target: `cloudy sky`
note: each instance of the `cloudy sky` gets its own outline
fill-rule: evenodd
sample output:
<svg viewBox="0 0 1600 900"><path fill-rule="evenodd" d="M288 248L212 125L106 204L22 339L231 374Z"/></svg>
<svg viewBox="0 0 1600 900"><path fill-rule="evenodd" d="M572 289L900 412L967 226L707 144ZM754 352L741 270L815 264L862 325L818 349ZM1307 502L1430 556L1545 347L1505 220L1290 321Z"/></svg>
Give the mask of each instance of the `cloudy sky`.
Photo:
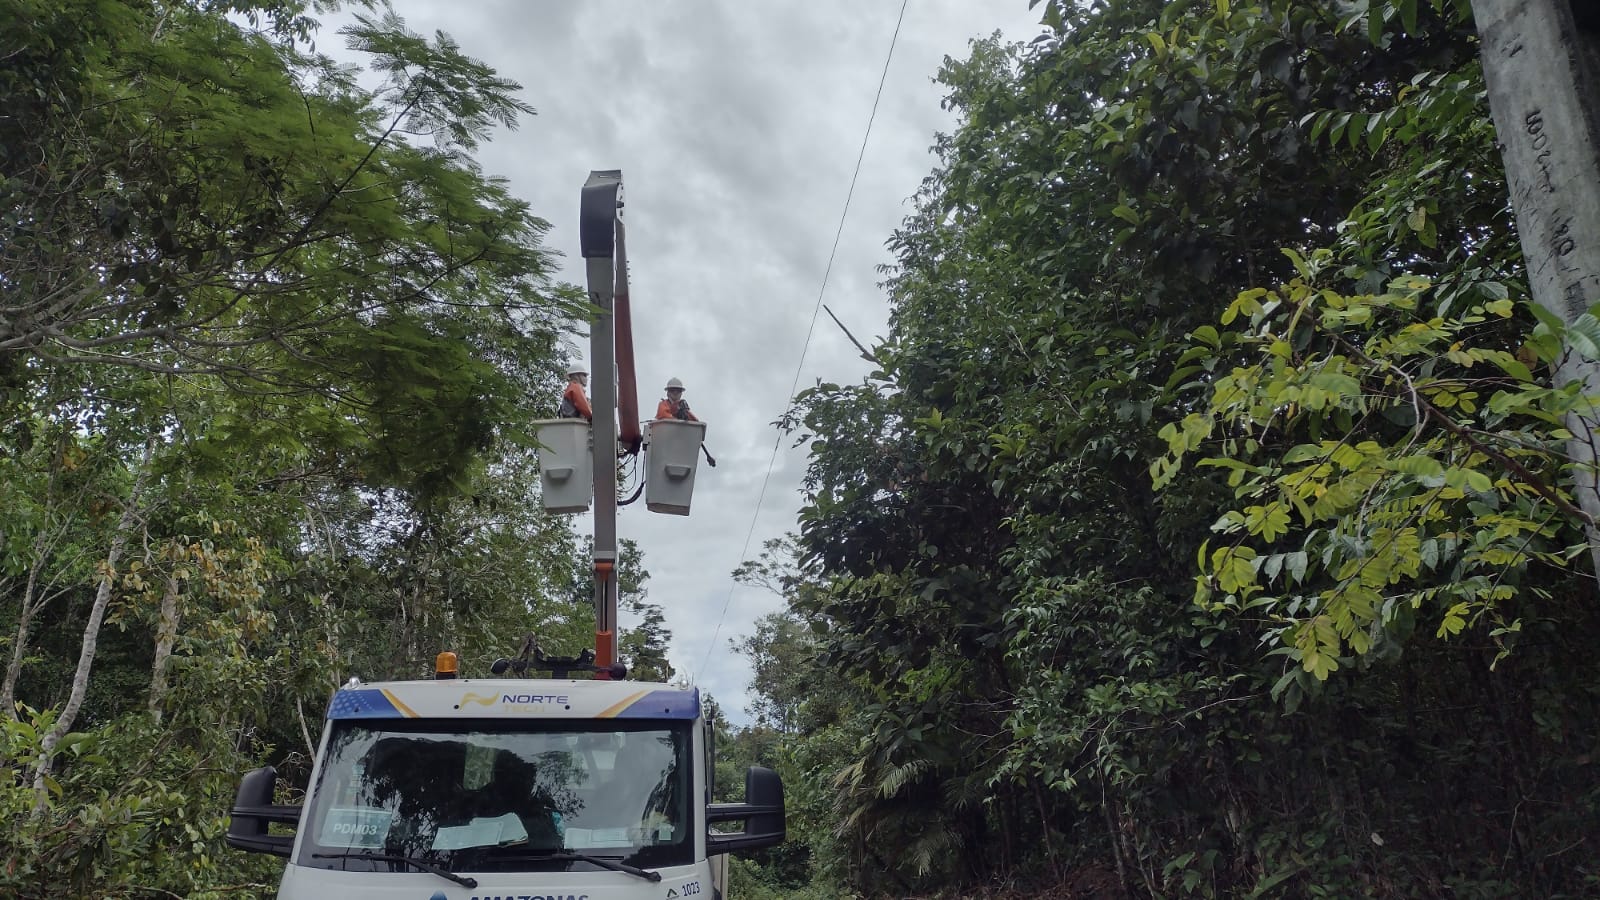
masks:
<svg viewBox="0 0 1600 900"><path fill-rule="evenodd" d="M548 243L566 255L563 280L584 282L576 235L580 187L592 169L621 169L624 177L640 402L648 416L668 377L681 377L719 466L700 469L690 518L649 514L641 503L623 510L618 532L639 542L650 574L650 598L662 606L672 633L671 662L716 696L736 722L746 719L748 665L726 647L780 600L757 589L734 586L729 575L744 557L795 526L806 454L782 441L758 515L757 502L792 385L860 380L870 368L823 312L807 347L806 336L898 13L896 0L392 0L413 32L448 32L465 50L523 86L523 98L539 112L482 148L478 159L554 226ZM909 210L907 201L934 165L928 147L953 122L932 79L945 56L965 57L969 40L996 32L1023 41L1038 32L1027 0L909 0L824 301L864 343L884 333L887 311L876 268L892 259L883 244ZM330 52L339 42L331 18L319 44Z"/></svg>

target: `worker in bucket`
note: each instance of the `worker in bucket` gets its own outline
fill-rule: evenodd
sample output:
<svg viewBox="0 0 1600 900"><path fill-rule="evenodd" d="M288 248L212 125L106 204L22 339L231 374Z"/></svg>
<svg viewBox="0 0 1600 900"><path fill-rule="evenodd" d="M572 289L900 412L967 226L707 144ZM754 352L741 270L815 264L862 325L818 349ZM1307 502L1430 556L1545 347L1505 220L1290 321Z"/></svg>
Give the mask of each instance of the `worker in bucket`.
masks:
<svg viewBox="0 0 1600 900"><path fill-rule="evenodd" d="M668 396L658 402L655 419L675 419L685 421L699 421L692 412L687 402L683 397L685 389L681 380L675 377L667 382L665 390Z"/></svg>
<svg viewBox="0 0 1600 900"><path fill-rule="evenodd" d="M581 418L592 423L593 413L585 391L588 378L587 370L580 366L573 366L567 371L568 383L563 393L558 414L558 418Z"/></svg>

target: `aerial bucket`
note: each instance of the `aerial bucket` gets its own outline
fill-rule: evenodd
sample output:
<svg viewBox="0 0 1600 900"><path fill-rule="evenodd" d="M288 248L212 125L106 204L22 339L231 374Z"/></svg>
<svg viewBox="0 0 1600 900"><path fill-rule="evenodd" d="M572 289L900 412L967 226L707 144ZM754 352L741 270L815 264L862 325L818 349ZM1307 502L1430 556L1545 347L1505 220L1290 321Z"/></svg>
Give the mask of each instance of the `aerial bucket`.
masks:
<svg viewBox="0 0 1600 900"><path fill-rule="evenodd" d="M590 437L591 425L583 419L567 418L533 422L540 447L538 452L543 504L548 511L555 513L577 513L586 511L590 508L593 486L593 460Z"/></svg>
<svg viewBox="0 0 1600 900"><path fill-rule="evenodd" d="M706 427L704 422L659 419L649 422L646 494L647 508L653 512L677 515L689 515L696 471Z"/></svg>

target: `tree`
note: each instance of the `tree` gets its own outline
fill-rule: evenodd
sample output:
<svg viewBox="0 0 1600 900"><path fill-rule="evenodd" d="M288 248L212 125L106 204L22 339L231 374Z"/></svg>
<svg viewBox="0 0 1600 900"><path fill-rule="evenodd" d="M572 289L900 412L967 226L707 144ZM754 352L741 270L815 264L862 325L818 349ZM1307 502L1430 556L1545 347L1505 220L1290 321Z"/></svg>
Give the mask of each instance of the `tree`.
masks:
<svg viewBox="0 0 1600 900"><path fill-rule="evenodd" d="M800 708L811 695L806 676L817 647L810 628L795 610L803 604L800 595L816 588L794 563L798 550L791 535L766 541L760 559L742 564L732 575L738 582L765 587L787 603L784 610L763 616L756 621L754 632L740 640L729 639L730 647L750 660L753 671L750 687L754 695L752 709L758 727L773 729L782 735L797 736L801 727Z"/></svg>
<svg viewBox="0 0 1600 900"><path fill-rule="evenodd" d="M672 633L665 625L665 615L660 605L648 601L645 585L650 575L644 568L642 554L635 541L624 539L620 542L617 568L619 607L640 620L636 626L622 630L618 640L618 658L625 663L632 679L643 681L670 682L675 670L668 660L667 655ZM592 559L592 550L587 549L575 557L580 562ZM591 592L588 608L592 608L592 580L583 583Z"/></svg>
<svg viewBox="0 0 1600 900"><path fill-rule="evenodd" d="M462 648L468 661L500 655L532 621L569 622L562 571L574 543L567 524L541 511L526 422L549 412L567 317L584 308L576 290L550 283L544 224L470 156L487 129L530 110L507 83L447 39L412 36L395 17L361 18L347 34L389 80L376 91L306 48L314 25L300 2L156 5L84 0L64 4L0 3L0 112L10 124L0 142L0 460L7 502L0 514L0 622L9 640L0 744L9 774L0 809L34 817L34 826L6 837L0 891L26 897L65 887L201 895L212 889L261 887L269 867L222 851L220 839L237 772L264 761L304 774L319 703L349 675L405 674L445 645Z"/></svg>
<svg viewBox="0 0 1600 900"><path fill-rule="evenodd" d="M539 281L549 258L536 242L548 226L507 195L502 182L482 177L466 155L490 128L533 110L512 95L517 87L463 54L446 36L431 43L406 32L398 19L361 17L346 33L389 80L377 94L359 89L349 72L297 50L283 6L260 9L279 23L278 40L243 31L208 9L181 5L156 13L122 4L86 0L73 4L12 4L9 34L34 36L8 54L9 140L5 206L12 211L3 245L8 279L0 347L42 362L137 366L155 371L212 374L287 390L317 389L319 381L270 358L282 352L322 370L337 369L341 349L384 346L364 335L375 324L445 309L545 317L554 305ZM478 290L487 277L499 291Z"/></svg>
<svg viewBox="0 0 1600 900"><path fill-rule="evenodd" d="M819 627L817 671L842 675L861 699L840 721L851 764L820 787L837 803L845 874L856 889L892 895L1021 873L1059 884L1111 883L1152 896L1286 892L1384 896L1579 891L1589 867L1547 863L1563 828L1588 828L1598 809L1553 780L1535 779L1548 821L1526 821L1514 772L1572 772L1571 743L1538 723L1557 708L1562 729L1583 729L1593 700L1571 663L1597 632L1586 583L1565 564L1574 542L1547 454L1565 396L1533 375L1554 332L1517 312L1519 264L1483 98L1475 35L1459 4L1125 3L1043 5L1052 34L1023 50L985 41L940 73L962 125L939 142L940 162L892 245L890 337L874 352L883 366L861 385L820 384L799 397L789 423L814 440L799 545L818 588L799 610ZM1409 453L1433 457L1440 480L1513 473L1433 508L1438 567L1384 566L1388 505L1422 497L1431 472L1403 472ZM1334 617L1317 592L1360 571L1389 578L1370 620L1351 614L1336 628L1347 644L1313 655L1343 676L1318 682L1293 638ZM1492 832L1538 848L1491 872L1461 848ZM1352 450L1376 476L1341 484L1349 469L1310 473L1324 455ZM1453 612L1446 593L1513 588L1515 598ZM1284 494L1294 476L1328 494L1307 518ZM1482 627L1452 643L1443 624L1479 613ZM1346 651L1364 636L1383 649L1356 660ZM1274 587L1252 593L1228 589L1229 579ZM1381 790L1361 773L1388 772ZM1177 454L1208 464L1173 468Z"/></svg>

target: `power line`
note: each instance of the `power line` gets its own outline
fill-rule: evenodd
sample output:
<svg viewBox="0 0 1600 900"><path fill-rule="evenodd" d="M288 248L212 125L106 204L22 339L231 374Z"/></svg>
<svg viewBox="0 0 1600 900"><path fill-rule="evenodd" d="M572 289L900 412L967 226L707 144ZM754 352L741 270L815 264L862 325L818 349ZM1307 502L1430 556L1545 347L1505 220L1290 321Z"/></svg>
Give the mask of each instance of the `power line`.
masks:
<svg viewBox="0 0 1600 900"><path fill-rule="evenodd" d="M805 340L788 397L791 401L796 393L838 249L882 94L909 0L902 0L874 99L819 290ZM746 537L740 555L741 564L746 558L783 436L781 429L775 440ZM726 599L704 658L696 674L696 681L703 675L713 653L736 587L736 582L731 582Z"/></svg>

